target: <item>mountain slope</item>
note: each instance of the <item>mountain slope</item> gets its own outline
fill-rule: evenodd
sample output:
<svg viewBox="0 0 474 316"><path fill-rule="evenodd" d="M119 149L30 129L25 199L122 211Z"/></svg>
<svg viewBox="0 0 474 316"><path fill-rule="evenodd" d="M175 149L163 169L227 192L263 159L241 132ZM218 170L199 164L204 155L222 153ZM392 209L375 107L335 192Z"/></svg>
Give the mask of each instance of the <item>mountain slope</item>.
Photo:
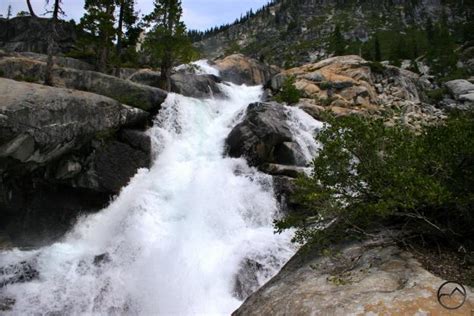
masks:
<svg viewBox="0 0 474 316"><path fill-rule="evenodd" d="M374 59L375 44L375 37L379 42L382 58L388 59L396 49L402 52L401 57L422 52L429 47L424 29L431 21L445 24L454 40L461 43L471 36L473 11L473 1L459 0L291 0L276 0L264 9L249 18L225 28L220 33L212 32L204 35L204 39L195 43L204 56L214 58L234 52L241 52L253 57L264 58L269 62L286 67L294 66L322 59L334 53L347 53L360 54L369 59Z"/></svg>

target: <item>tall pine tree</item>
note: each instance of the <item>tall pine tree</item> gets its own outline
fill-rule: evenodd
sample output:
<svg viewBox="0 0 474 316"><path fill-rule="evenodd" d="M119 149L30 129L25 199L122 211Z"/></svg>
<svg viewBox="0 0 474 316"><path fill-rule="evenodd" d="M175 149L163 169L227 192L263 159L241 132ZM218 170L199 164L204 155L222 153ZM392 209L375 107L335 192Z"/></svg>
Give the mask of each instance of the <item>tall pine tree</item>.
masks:
<svg viewBox="0 0 474 316"><path fill-rule="evenodd" d="M191 61L195 53L191 41L187 35L186 28L182 20L182 8L180 0L154 0L154 11L144 19L153 26L151 30L147 35L144 45L146 52L150 55L153 64L160 66L161 74L161 88L171 91L171 73L173 66L177 63L183 63Z"/></svg>
<svg viewBox="0 0 474 316"><path fill-rule="evenodd" d="M135 11L135 0L116 0L118 8L118 20L116 32L117 38L116 44L117 64L117 69L118 71L122 63L123 51L131 46L135 46L141 31L137 25L138 19L137 13Z"/></svg>
<svg viewBox="0 0 474 316"><path fill-rule="evenodd" d="M109 63L110 52L113 47L113 40L116 34L115 24L116 20L114 15L116 7L116 0L86 0L84 8L86 11L85 15L81 18L80 27L91 35L90 38L92 42L91 44L95 47L96 57L96 65L98 70L104 72L106 71Z"/></svg>

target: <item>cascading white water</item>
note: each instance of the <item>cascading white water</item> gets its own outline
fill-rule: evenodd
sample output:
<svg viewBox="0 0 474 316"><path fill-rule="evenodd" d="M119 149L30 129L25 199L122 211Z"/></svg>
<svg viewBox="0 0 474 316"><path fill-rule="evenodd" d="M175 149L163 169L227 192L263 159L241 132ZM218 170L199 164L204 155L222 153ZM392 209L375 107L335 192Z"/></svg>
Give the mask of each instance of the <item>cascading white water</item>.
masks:
<svg viewBox="0 0 474 316"><path fill-rule="evenodd" d="M271 178L249 167L243 159L225 158L224 153L224 142L232 127L238 123L239 114L252 102L258 101L262 93L261 87L250 87L224 84L220 87L228 97L224 100L201 100L170 94L157 117L154 126L149 132L154 141L154 164L150 170L140 170L109 207L99 213L82 218L62 241L41 249L30 251L13 250L0 253L0 267L24 261L30 262L39 273L39 278L30 282L9 284L2 288L2 296L14 299L15 303L9 313L16 315L45 314L49 312L71 315L86 314L179 315L212 314L227 315L237 308L241 302L234 294L235 278L243 261L249 259L257 261L263 267L257 276L260 284L272 277L296 250L290 242L291 232L274 234L272 221L279 216L277 203L273 195ZM311 156L316 148L311 134L318 124L298 109L288 109L293 126L300 123L298 140Z"/></svg>

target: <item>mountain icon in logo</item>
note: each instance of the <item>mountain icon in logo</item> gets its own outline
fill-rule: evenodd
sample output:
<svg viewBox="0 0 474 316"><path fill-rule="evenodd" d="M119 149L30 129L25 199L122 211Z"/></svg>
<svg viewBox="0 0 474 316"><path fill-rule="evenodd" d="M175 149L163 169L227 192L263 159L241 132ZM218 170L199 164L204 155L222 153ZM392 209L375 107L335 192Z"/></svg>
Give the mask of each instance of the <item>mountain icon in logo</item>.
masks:
<svg viewBox="0 0 474 316"><path fill-rule="evenodd" d="M462 284L455 282L451 281L447 281L441 285L439 289L437 295L438 301L444 308L452 310L460 308L465 302L467 294L466 295L466 290Z"/></svg>

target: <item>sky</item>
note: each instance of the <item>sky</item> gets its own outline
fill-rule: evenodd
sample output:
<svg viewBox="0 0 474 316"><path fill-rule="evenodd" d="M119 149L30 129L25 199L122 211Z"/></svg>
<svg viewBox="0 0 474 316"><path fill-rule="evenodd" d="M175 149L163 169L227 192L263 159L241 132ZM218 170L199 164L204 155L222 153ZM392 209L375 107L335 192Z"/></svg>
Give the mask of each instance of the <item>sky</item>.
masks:
<svg viewBox="0 0 474 316"><path fill-rule="evenodd" d="M256 10L268 2L268 0L182 0L183 12L183 19L189 29L196 29L203 30L226 23L232 22L250 9ZM74 19L78 21L84 12L83 8L84 0L62 0L65 13L67 20ZM20 11L27 11L26 0L0 0L0 14L6 16L8 5L12 6L13 15ZM136 7L143 15L151 12L153 5L153 0L136 0ZM41 16L45 11L45 0L31 0L36 14Z"/></svg>

